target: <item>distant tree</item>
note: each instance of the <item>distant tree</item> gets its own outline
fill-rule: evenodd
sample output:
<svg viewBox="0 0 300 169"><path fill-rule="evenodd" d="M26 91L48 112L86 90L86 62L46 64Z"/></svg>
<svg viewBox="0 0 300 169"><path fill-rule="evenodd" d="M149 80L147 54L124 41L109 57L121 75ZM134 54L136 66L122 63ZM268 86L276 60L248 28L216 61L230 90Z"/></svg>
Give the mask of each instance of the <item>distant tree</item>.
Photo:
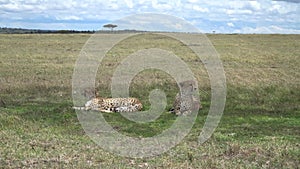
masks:
<svg viewBox="0 0 300 169"><path fill-rule="evenodd" d="M102 27L106 28L110 28L111 30L112 32L114 28L118 26L117 25L111 24L107 24Z"/></svg>

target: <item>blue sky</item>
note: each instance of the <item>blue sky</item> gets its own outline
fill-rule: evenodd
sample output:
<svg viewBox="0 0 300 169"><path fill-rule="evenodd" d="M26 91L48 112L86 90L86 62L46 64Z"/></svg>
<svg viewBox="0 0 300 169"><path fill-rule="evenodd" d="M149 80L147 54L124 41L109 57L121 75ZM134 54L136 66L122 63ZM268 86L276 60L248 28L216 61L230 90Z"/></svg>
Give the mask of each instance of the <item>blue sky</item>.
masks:
<svg viewBox="0 0 300 169"><path fill-rule="evenodd" d="M46 0L0 0L0 27L34 28L35 29L63 29L86 30L97 30L102 29L103 24L112 22L130 15L145 13L153 13L166 14L181 18L189 22L203 32L210 32L215 31L218 33L289 33L300 34L300 0L283 0L273 1L269 0L249 1L245 0L241 1L223 0L138 0Z"/></svg>

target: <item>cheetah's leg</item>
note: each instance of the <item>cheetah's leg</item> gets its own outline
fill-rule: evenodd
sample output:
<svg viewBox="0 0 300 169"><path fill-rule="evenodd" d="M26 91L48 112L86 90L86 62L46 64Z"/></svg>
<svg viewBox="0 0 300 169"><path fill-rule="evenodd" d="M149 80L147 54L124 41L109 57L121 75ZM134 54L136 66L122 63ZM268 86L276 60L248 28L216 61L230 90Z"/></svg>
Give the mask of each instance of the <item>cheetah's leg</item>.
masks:
<svg viewBox="0 0 300 169"><path fill-rule="evenodd" d="M105 109L101 109L98 111L102 112L107 113L114 113L112 111Z"/></svg>

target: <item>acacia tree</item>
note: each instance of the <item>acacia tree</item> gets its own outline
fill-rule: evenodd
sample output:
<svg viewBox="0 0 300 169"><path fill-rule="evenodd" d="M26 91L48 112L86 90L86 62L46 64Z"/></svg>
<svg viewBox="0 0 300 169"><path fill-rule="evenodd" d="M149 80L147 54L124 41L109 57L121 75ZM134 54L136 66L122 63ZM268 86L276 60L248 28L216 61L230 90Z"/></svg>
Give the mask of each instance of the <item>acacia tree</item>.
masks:
<svg viewBox="0 0 300 169"><path fill-rule="evenodd" d="M110 28L111 30L112 32L114 28L118 26L117 25L111 24L107 24L102 27L106 28Z"/></svg>

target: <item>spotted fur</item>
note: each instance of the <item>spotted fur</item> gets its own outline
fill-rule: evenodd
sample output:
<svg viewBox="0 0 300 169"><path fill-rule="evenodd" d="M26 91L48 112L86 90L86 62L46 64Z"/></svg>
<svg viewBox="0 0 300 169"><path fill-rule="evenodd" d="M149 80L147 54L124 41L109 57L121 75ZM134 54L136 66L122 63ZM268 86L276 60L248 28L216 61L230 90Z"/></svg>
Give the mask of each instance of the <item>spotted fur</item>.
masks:
<svg viewBox="0 0 300 169"><path fill-rule="evenodd" d="M143 107L141 102L136 98L105 98L97 97L88 101L85 105L85 110L92 110L110 113L111 112L132 112L141 111Z"/></svg>
<svg viewBox="0 0 300 169"><path fill-rule="evenodd" d="M82 94L85 98L89 99L84 106L85 107L73 107L74 109L79 110L91 110L105 112L109 113L114 112L132 112L141 111L143 107L142 103L136 98L106 98L100 97L98 92L93 88L88 88L84 90Z"/></svg>
<svg viewBox="0 0 300 169"><path fill-rule="evenodd" d="M201 103L200 105L200 100L197 100L194 96L195 92L197 92L196 83L196 82L192 80L190 81L186 81L182 82L179 84L181 88L181 92L177 93L175 100L172 107L171 112L177 115L185 115L190 113L197 108L202 108Z"/></svg>

